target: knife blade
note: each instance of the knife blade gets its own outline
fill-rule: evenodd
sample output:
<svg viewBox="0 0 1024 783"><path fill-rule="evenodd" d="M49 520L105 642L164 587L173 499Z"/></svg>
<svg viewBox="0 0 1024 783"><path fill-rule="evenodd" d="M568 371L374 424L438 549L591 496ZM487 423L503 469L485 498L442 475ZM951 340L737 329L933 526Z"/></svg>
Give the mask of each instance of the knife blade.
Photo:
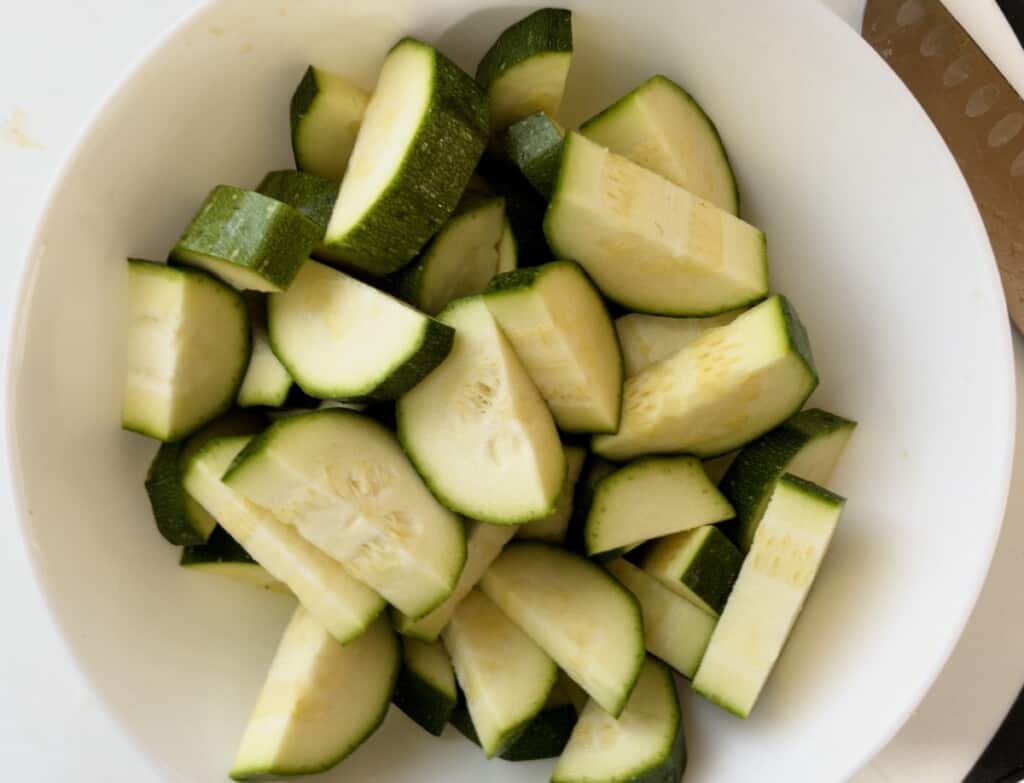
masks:
<svg viewBox="0 0 1024 783"><path fill-rule="evenodd" d="M1024 333L1024 101L939 0L867 0L862 29L863 36L904 81L927 112L957 160L981 212L999 267L1011 319Z"/></svg>

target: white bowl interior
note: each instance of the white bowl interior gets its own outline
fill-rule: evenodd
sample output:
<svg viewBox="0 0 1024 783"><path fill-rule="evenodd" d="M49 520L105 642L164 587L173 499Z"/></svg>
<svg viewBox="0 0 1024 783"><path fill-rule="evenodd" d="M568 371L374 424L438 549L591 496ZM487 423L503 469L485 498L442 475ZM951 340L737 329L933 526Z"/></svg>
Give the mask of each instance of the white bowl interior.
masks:
<svg viewBox="0 0 1024 783"><path fill-rule="evenodd" d="M1002 514L1013 430L1011 361L1002 295L980 220L950 155L907 92L856 36L814 2L707 0L633 2L626 13L618 0L579 0L575 19L577 48L564 120L579 121L648 75L662 71L690 89L718 124L740 179L745 216L768 231L774 286L791 296L809 329L823 383L814 401L862 422L834 483L851 500L810 602L752 719L739 722L686 694L691 781L837 781L849 775L897 729L934 677L962 627L984 575ZM388 45L407 32L432 41L470 68L495 34L526 8L481 1L282 0L281 4L217 0L170 35L122 85L85 136L55 191L30 262L11 362L13 459L26 534L49 602L77 659L116 717L168 779L211 780L225 773L290 607L289 601L177 568L177 554L155 531L141 483L155 444L118 430L124 256L163 257L208 188L220 182L252 187L267 169L290 166L286 102L307 61L349 74L369 88ZM452 731L436 742L393 710L384 729L328 779L368 780L533 781L547 778L548 763L490 763Z"/></svg>

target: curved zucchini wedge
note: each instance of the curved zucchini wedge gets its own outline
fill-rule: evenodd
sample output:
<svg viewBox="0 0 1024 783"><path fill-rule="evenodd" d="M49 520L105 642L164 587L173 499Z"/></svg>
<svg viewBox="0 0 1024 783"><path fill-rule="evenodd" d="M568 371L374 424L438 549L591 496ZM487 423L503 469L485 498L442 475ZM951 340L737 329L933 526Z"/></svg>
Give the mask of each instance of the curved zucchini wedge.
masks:
<svg viewBox="0 0 1024 783"><path fill-rule="evenodd" d="M289 170L270 171L257 186L257 192L287 204L295 209L320 228L321 238L326 230L340 189L340 182L308 172Z"/></svg>
<svg viewBox="0 0 1024 783"><path fill-rule="evenodd" d="M239 455L223 478L226 485L292 527L302 537L337 562L353 577L383 596L388 602L415 620L435 608L450 595L463 568L466 552L463 522L437 502L415 472L392 433L368 417L336 407L285 418L274 423Z"/></svg>
<svg viewBox="0 0 1024 783"><path fill-rule="evenodd" d="M544 221L544 230L551 248L559 257L579 261L607 297L632 311L671 316L708 316L748 306L768 296L769 286L765 236L759 229L577 133L569 131L564 142L559 173Z"/></svg>
<svg viewBox="0 0 1024 783"><path fill-rule="evenodd" d="M452 329L371 286L328 266L308 261L289 290L268 298L269 337L273 350L302 389L313 397L354 400L394 400L416 385L444 360L450 351L454 335Z"/></svg>
<svg viewBox="0 0 1024 783"><path fill-rule="evenodd" d="M645 572L656 578L666 587L704 610L717 616L722 610L737 578L744 556L717 526L707 525L664 537L650 543L640 562Z"/></svg>
<svg viewBox="0 0 1024 783"><path fill-rule="evenodd" d="M555 116L560 106L572 57L573 48L571 12L565 9L543 8L527 16L504 30L479 63L476 74L477 80L487 89L491 129L499 132L517 120L539 111Z"/></svg>
<svg viewBox="0 0 1024 783"><path fill-rule="evenodd" d="M369 98L366 93L341 76L311 65L307 68L292 97L290 107L291 141L296 164L299 169L331 180L341 180L345 172Z"/></svg>
<svg viewBox="0 0 1024 783"><path fill-rule="evenodd" d="M504 131L500 138L502 148L509 159L514 164L545 199L549 199L557 179L564 137L564 130L544 112L538 112L515 122Z"/></svg>
<svg viewBox="0 0 1024 783"><path fill-rule="evenodd" d="M710 330L730 323L743 312L738 310L704 318L677 318L636 313L625 314L616 319L615 325L622 353L626 378L635 376L657 362L670 358Z"/></svg>
<svg viewBox="0 0 1024 783"><path fill-rule="evenodd" d="M253 292L247 292L246 299L251 330L251 353L247 369L236 398L239 407L279 407L285 404L293 385L293 380L289 372L273 352L267 330L267 304L263 295Z"/></svg>
<svg viewBox="0 0 1024 783"><path fill-rule="evenodd" d="M437 318L455 330L454 344L447 360L415 388L399 399L397 407L398 434L406 451L436 496L449 508L468 517L493 524L517 524L544 517L553 512L565 475L565 459L552 417L508 341L479 295L452 302Z"/></svg>
<svg viewBox="0 0 1024 783"><path fill-rule="evenodd" d="M406 265L452 214L486 145L488 134L485 96L474 80L430 45L407 37L396 44L386 58L375 89L369 102L320 254L334 262L350 265L374 275L387 275Z"/></svg>
<svg viewBox="0 0 1024 783"><path fill-rule="evenodd" d="M560 430L567 432L616 432L619 423L623 377L621 354L613 325L600 295L581 268L573 262L561 261L505 273L494 278L487 287L483 298L502 331L508 339L549 407Z"/></svg>
<svg viewBox="0 0 1024 783"><path fill-rule="evenodd" d="M453 668L447 652L441 642L423 642L409 638L402 638L402 667L392 698L393 703L411 719L429 733L440 737L457 704L457 687Z"/></svg>
<svg viewBox="0 0 1024 783"><path fill-rule="evenodd" d="M545 651L567 674L608 712L617 716L622 712L644 660L644 634L641 610L634 596L602 568L580 556L538 542L512 542L501 554L480 582L483 592Z"/></svg>
<svg viewBox="0 0 1024 783"><path fill-rule="evenodd" d="M245 730L230 775L235 780L263 779L267 776L295 776L324 771L338 764L364 742L384 720L401 664L397 640L385 618L380 618L362 635L345 646L338 643L313 616L299 606L286 628L260 695Z"/></svg>
<svg viewBox="0 0 1024 783"><path fill-rule="evenodd" d="M656 75L641 84L580 127L580 133L595 142L633 161L733 215L739 215L740 197L734 174L719 134L714 124L700 106L682 87L663 75Z"/></svg>
<svg viewBox="0 0 1024 783"><path fill-rule="evenodd" d="M657 363L625 382L621 425L617 434L595 436L593 451L612 460L624 460L644 454L665 453L688 453L704 458L719 456L749 443L799 411L818 383L807 335L795 311L785 298L777 294L737 318L732 324L710 331L671 358Z"/></svg>
<svg viewBox="0 0 1024 783"><path fill-rule="evenodd" d="M204 272L135 259L128 259L128 330L121 418L123 428L166 442L182 440L222 414L232 405L246 369L250 351L250 335L246 304L239 293Z"/></svg>
<svg viewBox="0 0 1024 783"><path fill-rule="evenodd" d="M323 234L318 226L289 205L262 194L220 184L213 189L173 249L171 255L172 262L204 269L238 289L275 292L287 289Z"/></svg>

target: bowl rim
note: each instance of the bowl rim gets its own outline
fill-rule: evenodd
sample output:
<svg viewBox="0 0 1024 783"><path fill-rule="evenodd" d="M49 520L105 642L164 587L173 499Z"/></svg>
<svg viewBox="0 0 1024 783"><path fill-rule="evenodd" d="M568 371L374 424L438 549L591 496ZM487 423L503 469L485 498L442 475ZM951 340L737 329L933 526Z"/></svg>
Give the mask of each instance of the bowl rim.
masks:
<svg viewBox="0 0 1024 783"><path fill-rule="evenodd" d="M12 490L11 502L18 530L17 534L50 623L77 674L112 728L138 755L145 767L159 769L161 763L140 746L124 717L112 707L101 686L80 660L70 639L50 579L45 575L41 554L31 543L20 445L22 437L16 415L20 397L15 370L25 352L27 337L27 313L46 244L44 234L58 195L83 152L86 142L123 89L174 39L192 27L201 25L205 16L213 12L219 0L199 0L135 55L102 96L76 132L43 194L43 206L35 220L21 263L16 271L15 304L7 322L8 336L2 387L4 395L4 438ZM931 130L923 135L952 169L958 198L964 201L964 219L970 221L981 258L977 262L988 270L986 285L998 288L1005 325L995 329L999 337L997 350L1004 377L999 388L993 390L994 403L1003 409L1008 425L996 464L999 469L990 499L997 522L987 528L989 539L973 573L969 597L960 615L951 619L940 654L932 659L922 684L914 691L905 708L891 714L870 744L851 760L841 779L846 780L868 765L896 735L933 687L961 638L985 584L1004 522L1014 463L1017 418L1015 364L1012 333L995 256L977 204L954 157L932 121L907 86L881 60L863 37L823 0L802 0L806 15L818 16L813 29L833 27L833 34L854 39L850 45L865 48L876 70L882 68L893 87ZM532 7L515 0L516 7Z"/></svg>

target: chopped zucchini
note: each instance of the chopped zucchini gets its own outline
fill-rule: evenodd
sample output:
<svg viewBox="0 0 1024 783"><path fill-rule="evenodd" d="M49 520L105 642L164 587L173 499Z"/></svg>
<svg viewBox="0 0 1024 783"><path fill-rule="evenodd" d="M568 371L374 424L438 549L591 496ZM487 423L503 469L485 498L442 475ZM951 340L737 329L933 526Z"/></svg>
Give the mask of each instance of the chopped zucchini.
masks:
<svg viewBox="0 0 1024 783"><path fill-rule="evenodd" d="M722 611L739 572L744 556L722 531L713 525L707 525L652 541L640 562L644 571L660 581L664 586L708 612L717 615Z"/></svg>
<svg viewBox="0 0 1024 783"><path fill-rule="evenodd" d="M515 122L505 130L501 136L501 146L508 157L545 199L551 198L559 168L564 134L564 130L544 112L538 112Z"/></svg>
<svg viewBox="0 0 1024 783"><path fill-rule="evenodd" d="M457 702L456 682L453 668L447 652L441 642L437 641L428 643L409 638L402 638L403 665L392 697L392 702L410 718L431 734L440 736L448 722Z"/></svg>
<svg viewBox="0 0 1024 783"><path fill-rule="evenodd" d="M680 86L663 75L657 75L647 80L580 127L580 133L595 142L625 157L734 215L739 214L739 193L729 160L715 125L693 98Z"/></svg>
<svg viewBox="0 0 1024 783"><path fill-rule="evenodd" d="M455 329L455 339L449 359L397 402L398 434L407 452L433 493L450 509L474 519L495 524L518 524L547 516L554 510L565 475L565 459L555 426L546 405L480 296L454 301L439 316L440 321Z"/></svg>
<svg viewBox="0 0 1024 783"><path fill-rule="evenodd" d="M245 302L239 293L203 272L135 259L128 259L128 330L121 420L123 428L166 442L182 440L222 414L232 405L246 369L250 351L249 325Z"/></svg>
<svg viewBox="0 0 1024 783"><path fill-rule="evenodd" d="M405 37L388 54L364 117L320 253L335 262L347 264L374 275L387 275L409 263L453 212L487 143L486 99L477 83L429 44Z"/></svg>
<svg viewBox="0 0 1024 783"><path fill-rule="evenodd" d="M506 215L503 223L503 227L498 246L498 265L497 272L501 273L513 270L518 267L518 244L510 222Z"/></svg>
<svg viewBox="0 0 1024 783"><path fill-rule="evenodd" d="M760 230L649 171L570 130L565 139L557 181L544 222L544 229L552 250L560 257L579 261L606 297L631 310L671 316L708 316L751 305L768 295L768 276L765 237Z"/></svg>
<svg viewBox="0 0 1024 783"><path fill-rule="evenodd" d="M172 262L206 270L238 289L274 292L286 290L322 236L321 230L293 207L262 194L220 184L213 189L171 252Z"/></svg>
<svg viewBox="0 0 1024 783"><path fill-rule="evenodd" d="M636 598L642 610L646 650L685 676L692 679L702 658L716 623L716 617L670 590L639 568L623 558L617 558L605 566Z"/></svg>
<svg viewBox="0 0 1024 783"><path fill-rule="evenodd" d="M339 644L314 617L299 606L285 631L264 685L244 733L230 775L235 780L265 779L269 776L288 776L310 774L328 770L350 754L383 723L400 666L400 655L397 640L385 618L378 619L364 634L346 645Z"/></svg>
<svg viewBox="0 0 1024 783"><path fill-rule="evenodd" d="M508 272L493 278L484 293L484 301L549 407L559 428L567 432L614 432L618 428L622 390L622 362L615 331L603 301L582 269L575 263L562 261Z"/></svg>
<svg viewBox="0 0 1024 783"><path fill-rule="evenodd" d="M268 298L269 335L273 350L302 389L314 397L356 400L395 399L417 384L445 359L452 346L453 330L369 285L330 267L310 261L304 267L289 290Z"/></svg>
<svg viewBox="0 0 1024 783"><path fill-rule="evenodd" d="M555 510L547 517L520 526L516 532L516 537L522 539L537 540L560 544L565 542L573 509L573 502L576 484L582 470L586 455L585 449L574 446L564 446L567 469L567 474Z"/></svg>
<svg viewBox="0 0 1024 783"><path fill-rule="evenodd" d="M842 498L808 481L786 474L777 481L735 585L717 625L693 682L694 690L741 718L749 715L791 631L819 569L845 502Z"/></svg>
<svg viewBox="0 0 1024 783"><path fill-rule="evenodd" d="M506 202L506 215L517 246L518 267L533 266L549 262L555 258L544 234L543 223L547 207L546 201L515 166L509 162L485 153L479 165L478 170L492 192L503 197Z"/></svg>
<svg viewBox="0 0 1024 783"><path fill-rule="evenodd" d="M285 403L293 385L293 380L289 372L273 352L267 330L267 304L263 295L253 292L247 292L246 298L251 332L251 353L247 369L236 398L239 407L280 407Z"/></svg>
<svg viewBox="0 0 1024 783"><path fill-rule="evenodd" d="M744 311L737 310L705 318L676 318L635 313L626 314L616 319L615 325L622 352L626 377L633 377L651 365L673 356L708 331L729 324Z"/></svg>
<svg viewBox="0 0 1024 783"><path fill-rule="evenodd" d="M418 309L430 315L437 315L450 301L481 292L494 275L499 271L501 246L505 226L504 201L501 197L481 197L471 194L465 197L454 215L431 241L417 260L399 273L396 282L396 290L403 299Z"/></svg>
<svg viewBox="0 0 1024 783"><path fill-rule="evenodd" d="M180 565L190 570L218 575L274 592L290 594L288 587L274 577L250 556L246 550L237 543L224 528L218 526L214 529L207 542L203 544L185 546L182 551Z"/></svg>
<svg viewBox="0 0 1024 783"><path fill-rule="evenodd" d="M640 608L632 594L600 567L580 556L537 542L512 542L502 553L480 581L483 592L518 625L579 685L608 712L616 716L621 714L638 675L644 659L643 623Z"/></svg>
<svg viewBox="0 0 1024 783"><path fill-rule="evenodd" d="M326 231L340 188L340 182L307 172L290 170L270 171L257 186L257 192L287 204L295 209L320 228L320 239Z"/></svg>
<svg viewBox="0 0 1024 783"><path fill-rule="evenodd" d="M530 14L504 30L479 63L476 74L477 80L486 88L492 130L499 131L518 120L540 110L554 117L560 106L573 53L571 12L565 9L544 8Z"/></svg>
<svg viewBox="0 0 1024 783"><path fill-rule="evenodd" d="M223 479L226 485L295 529L304 538L342 565L347 573L377 592L396 608L416 619L441 604L451 593L462 570L466 551L462 521L438 504L413 469L392 433L370 418L348 410L333 408L281 419L256 438L235 461Z"/></svg>
<svg viewBox="0 0 1024 783"><path fill-rule="evenodd" d="M292 97L290 107L291 141L296 164L299 169L332 180L341 180L346 170L369 99L366 93L341 76L311 65L307 68Z"/></svg>
<svg viewBox="0 0 1024 783"><path fill-rule="evenodd" d="M460 602L466 597L517 530L514 526L497 525L471 521L467 523L466 542L466 561L455 587L449 597L439 606L421 618L414 620L397 612L393 615L395 627L403 635L427 642L435 641L447 625Z"/></svg>
<svg viewBox="0 0 1024 783"><path fill-rule="evenodd" d="M797 412L816 387L818 381L806 333L791 305L778 294L738 317L732 324L710 331L671 358L658 363L625 382L621 427L616 435L599 435L593 441L593 451L612 460L625 460L645 453L689 453L704 458L721 455L749 443Z"/></svg>
<svg viewBox="0 0 1024 783"><path fill-rule="evenodd" d="M223 528L258 562L274 577L286 585L310 614L341 643L346 643L363 633L384 608L385 602L380 596L348 575L340 564L304 540L293 528L244 498L222 482L221 476L251 439L247 436L233 436L211 440L189 462L184 476L185 489L212 514Z"/></svg>
<svg viewBox="0 0 1024 783"><path fill-rule="evenodd" d="M786 472L821 485L827 483L856 426L855 422L819 409L801 411L778 427L742 449L722 479L721 489L736 507L736 520L725 527L742 550L747 551L751 545L777 479Z"/></svg>
<svg viewBox="0 0 1024 783"><path fill-rule="evenodd" d="M490 758L504 750L516 739L543 708L558 676L558 668L549 656L479 590L473 590L459 605L443 633L444 643L451 656L457 679L465 698L475 732L486 755Z"/></svg>
<svg viewBox="0 0 1024 783"><path fill-rule="evenodd" d="M552 783L676 783L682 779L687 760L684 733L674 678L668 667L652 658L647 658L625 709L617 718L604 711L595 700L587 704L552 775Z"/></svg>
<svg viewBox="0 0 1024 783"><path fill-rule="evenodd" d="M585 524L584 537L587 554L591 556L618 550L656 538L733 518L733 508L707 477L699 459L688 456L673 457L651 457L634 461L602 479L596 487L592 504Z"/></svg>

